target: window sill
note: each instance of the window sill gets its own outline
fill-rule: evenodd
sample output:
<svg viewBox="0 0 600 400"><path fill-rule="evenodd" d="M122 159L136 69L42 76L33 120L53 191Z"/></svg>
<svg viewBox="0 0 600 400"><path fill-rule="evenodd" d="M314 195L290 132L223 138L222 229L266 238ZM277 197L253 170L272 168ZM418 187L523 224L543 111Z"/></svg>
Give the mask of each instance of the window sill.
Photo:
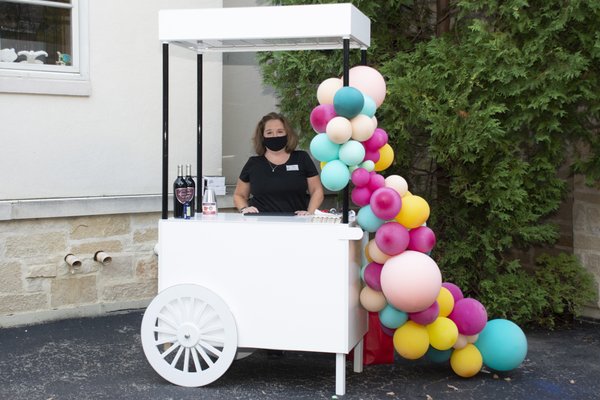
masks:
<svg viewBox="0 0 600 400"><path fill-rule="evenodd" d="M17 77L11 76L0 76L0 92L5 93L40 94L56 95L79 96L89 96L91 93L91 85L88 79L51 79L22 76Z"/></svg>

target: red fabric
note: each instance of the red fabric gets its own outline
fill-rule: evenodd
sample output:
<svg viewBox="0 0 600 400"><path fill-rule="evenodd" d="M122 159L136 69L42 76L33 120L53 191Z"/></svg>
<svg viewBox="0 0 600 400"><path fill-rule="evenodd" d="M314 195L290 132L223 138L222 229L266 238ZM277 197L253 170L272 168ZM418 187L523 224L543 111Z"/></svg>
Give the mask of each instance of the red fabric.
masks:
<svg viewBox="0 0 600 400"><path fill-rule="evenodd" d="M369 329L364 338L363 365L384 364L392 364L394 361L394 349L392 337L383 332L379 319L378 314L379 313L369 312Z"/></svg>

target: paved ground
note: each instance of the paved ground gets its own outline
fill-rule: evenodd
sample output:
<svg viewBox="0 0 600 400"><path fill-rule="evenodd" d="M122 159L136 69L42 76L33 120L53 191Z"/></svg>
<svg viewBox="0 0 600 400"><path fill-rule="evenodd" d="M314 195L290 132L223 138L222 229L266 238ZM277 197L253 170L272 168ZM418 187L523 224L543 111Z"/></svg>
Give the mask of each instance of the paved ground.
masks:
<svg viewBox="0 0 600 400"><path fill-rule="evenodd" d="M175 386L163 380L147 363L141 347L139 331L142 313L138 311L106 317L69 320L22 328L0 329L0 400L33 399L53 400L72 399L145 399L331 399L334 393L335 369L334 356L314 353L288 353L280 359L270 359L262 350L235 362L223 376L211 385L201 388L187 388ZM362 374L352 373L349 361L346 399L559 399L600 399L600 324L579 321L572 329L551 332L541 331L527 332L530 353L521 367L509 373L495 374L486 370L469 379L458 378L447 365L399 360L393 365L367 366Z"/></svg>

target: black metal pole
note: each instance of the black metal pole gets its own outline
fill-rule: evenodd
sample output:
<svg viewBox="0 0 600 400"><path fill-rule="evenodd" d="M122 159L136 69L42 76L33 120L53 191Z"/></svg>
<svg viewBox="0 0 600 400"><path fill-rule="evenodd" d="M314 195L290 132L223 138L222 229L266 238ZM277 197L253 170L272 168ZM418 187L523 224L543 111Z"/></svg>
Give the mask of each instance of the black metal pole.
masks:
<svg viewBox="0 0 600 400"><path fill-rule="evenodd" d="M350 40L346 38L343 41L343 86L349 86L349 60ZM349 217L349 183L343 190L343 202L342 223L348 223Z"/></svg>
<svg viewBox="0 0 600 400"><path fill-rule="evenodd" d="M197 58L197 175L197 185L196 206L196 210L201 210L202 202L203 174L202 166L203 162L203 131L202 133L203 118L203 55L198 53Z"/></svg>
<svg viewBox="0 0 600 400"><path fill-rule="evenodd" d="M169 135L168 131L169 123L169 54L169 47L168 43L163 43L162 47L163 53L163 83L162 81L163 89L163 110L162 133L162 219L168 219L168 203L169 179L168 174L169 162L168 155Z"/></svg>
<svg viewBox="0 0 600 400"><path fill-rule="evenodd" d="M367 65L367 50L365 49L361 49L361 65Z"/></svg>

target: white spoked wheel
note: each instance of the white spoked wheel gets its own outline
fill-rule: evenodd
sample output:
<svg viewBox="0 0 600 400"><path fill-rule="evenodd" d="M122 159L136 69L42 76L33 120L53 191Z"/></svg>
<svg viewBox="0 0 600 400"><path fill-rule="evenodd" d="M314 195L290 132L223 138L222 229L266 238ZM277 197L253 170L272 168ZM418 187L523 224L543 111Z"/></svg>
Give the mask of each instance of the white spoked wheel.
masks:
<svg viewBox="0 0 600 400"><path fill-rule="evenodd" d="M232 363L237 351L237 328L232 314L221 298L211 291L201 286L190 284L171 286L159 293L152 301L144 313L141 328L141 339L144 352L153 369L167 381L180 386L194 387L207 385L222 376Z"/></svg>

